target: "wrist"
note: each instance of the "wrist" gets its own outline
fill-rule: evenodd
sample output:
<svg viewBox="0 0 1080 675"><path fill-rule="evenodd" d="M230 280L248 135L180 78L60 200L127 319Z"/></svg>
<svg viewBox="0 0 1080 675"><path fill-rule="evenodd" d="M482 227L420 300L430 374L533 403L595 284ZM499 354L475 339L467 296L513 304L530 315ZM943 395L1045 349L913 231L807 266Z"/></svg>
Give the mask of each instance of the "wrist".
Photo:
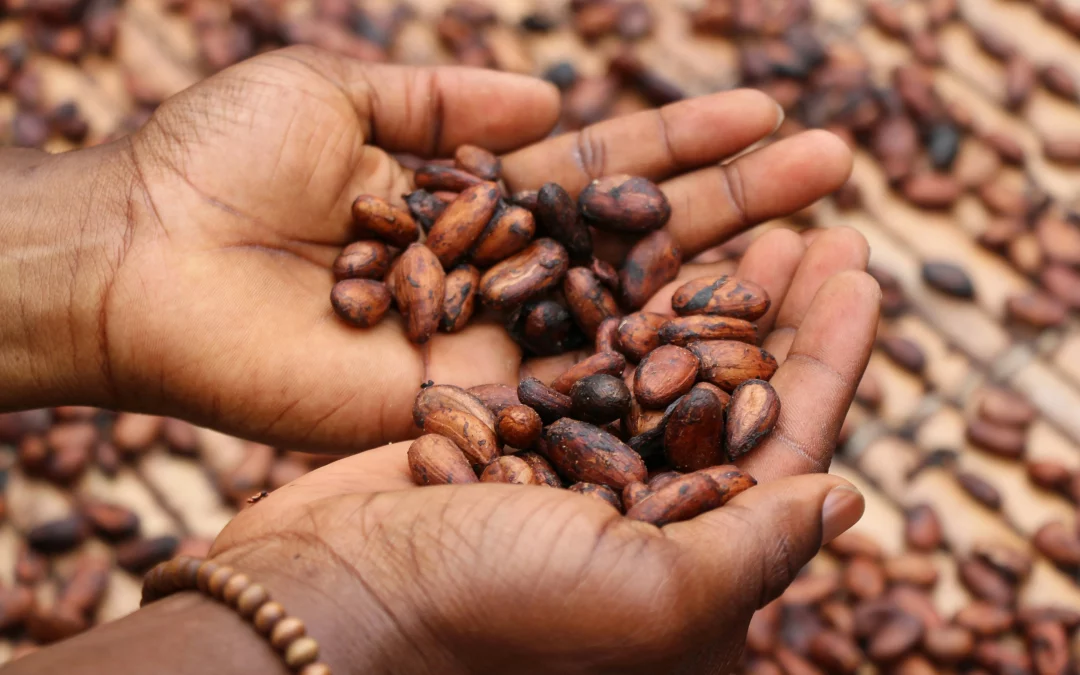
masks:
<svg viewBox="0 0 1080 675"><path fill-rule="evenodd" d="M0 410L72 403L108 405L112 399L109 382L108 331L105 308L109 285L124 253L125 209L133 183L130 164L119 146L111 145L57 155L33 151L0 151L0 177L5 187L0 216L0 247L5 253L0 259L0 305L5 321L0 323L0 376L6 384L0 396Z"/></svg>

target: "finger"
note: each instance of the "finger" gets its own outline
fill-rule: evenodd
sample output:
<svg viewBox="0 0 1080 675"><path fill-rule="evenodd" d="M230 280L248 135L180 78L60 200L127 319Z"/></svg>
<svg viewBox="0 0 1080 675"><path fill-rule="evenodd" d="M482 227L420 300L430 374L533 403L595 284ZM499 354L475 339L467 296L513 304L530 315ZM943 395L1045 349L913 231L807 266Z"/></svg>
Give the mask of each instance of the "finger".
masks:
<svg viewBox="0 0 1080 675"><path fill-rule="evenodd" d="M734 601L745 616L780 595L802 568L818 551L820 546L850 528L862 515L864 504L861 494L840 477L825 474L793 477L749 489L721 508L687 521L666 526L662 530L668 538L676 540L691 558L703 591L701 601L708 604L722 597L726 603Z"/></svg>
<svg viewBox="0 0 1080 675"><path fill-rule="evenodd" d="M865 272L850 270L835 275L821 287L810 306L794 340L787 358L770 380L782 404L777 426L761 445L737 462L760 481L767 482L784 476L827 471L840 429L870 355L878 321L880 291L875 280Z"/></svg>
<svg viewBox="0 0 1080 675"><path fill-rule="evenodd" d="M514 190L535 189L547 182L557 182L574 196L592 180L607 175L626 173L659 180L675 173L717 162L738 152L771 133L780 124L781 109L770 97L758 91L749 89L724 92L678 102L658 109L645 111L610 120L524 148L503 158L504 177Z"/></svg>
<svg viewBox="0 0 1080 675"><path fill-rule="evenodd" d="M849 228L834 228L818 233L809 245L792 281L789 292L779 307L775 327L764 342L763 347L782 362L818 291L829 278L845 270L866 270L869 256L869 246L863 235Z"/></svg>
<svg viewBox="0 0 1080 675"><path fill-rule="evenodd" d="M536 78L475 68L451 67L422 67L366 63L306 47L294 47L276 53L279 57L299 62L335 83L353 107L364 131L365 142L393 152L404 152L424 156L448 156L460 144L475 144L496 152L503 152L543 138L554 127L559 111L559 94L554 86Z"/></svg>
<svg viewBox="0 0 1080 675"><path fill-rule="evenodd" d="M771 302L769 309L757 322L760 336L768 335L787 295L800 263L806 251L806 247L799 235L787 229L776 229L768 232L752 243L743 257L735 273L737 278L750 280L759 284L767 291Z"/></svg>
<svg viewBox="0 0 1080 675"><path fill-rule="evenodd" d="M688 257L725 241L752 225L797 211L840 187L851 171L852 157L849 147L833 134L819 129L798 134L742 156L724 165L702 169L667 181L662 187L672 206L672 217L667 227Z"/></svg>

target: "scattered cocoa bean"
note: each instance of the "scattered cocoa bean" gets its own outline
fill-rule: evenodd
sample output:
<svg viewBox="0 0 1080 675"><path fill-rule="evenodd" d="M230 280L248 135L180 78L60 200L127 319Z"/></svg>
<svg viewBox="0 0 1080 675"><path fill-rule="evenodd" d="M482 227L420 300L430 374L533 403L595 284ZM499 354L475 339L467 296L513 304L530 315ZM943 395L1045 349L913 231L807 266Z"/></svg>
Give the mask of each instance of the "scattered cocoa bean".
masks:
<svg viewBox="0 0 1080 675"><path fill-rule="evenodd" d="M86 520L98 535L113 541L124 539L133 536L138 533L140 522L138 515L130 509L120 505L97 501L85 502L81 507L81 511Z"/></svg>
<svg viewBox="0 0 1080 675"><path fill-rule="evenodd" d="M458 147L455 151L455 161L456 167L486 181L495 181L500 177L501 169L501 161L492 153L482 148L472 145L465 144Z"/></svg>
<svg viewBox="0 0 1080 675"><path fill-rule="evenodd" d="M635 312L624 317L621 321L618 328L620 351L626 355L629 360L637 362L661 345L659 330L669 320L666 316L651 312Z"/></svg>
<svg viewBox="0 0 1080 675"><path fill-rule="evenodd" d="M919 504L905 511L905 540L908 546L919 551L930 552L935 550L941 546L943 539L942 527L933 507L927 504Z"/></svg>
<svg viewBox="0 0 1080 675"><path fill-rule="evenodd" d="M1018 583L1027 579L1031 572L1033 564L1031 556L1026 552L1001 544L989 541L978 541L972 548L973 555L993 568L1011 583Z"/></svg>
<svg viewBox="0 0 1080 675"><path fill-rule="evenodd" d="M437 258L444 269L450 268L464 257L481 236L495 212L500 196L498 185L488 182L484 182L466 189L451 203L445 209L432 226L425 241L425 245Z"/></svg>
<svg viewBox="0 0 1080 675"><path fill-rule="evenodd" d="M975 640L971 631L961 626L955 625L947 625L924 632L923 641L923 648L929 656L939 663L948 664L955 664L969 657L975 645Z"/></svg>
<svg viewBox="0 0 1080 675"><path fill-rule="evenodd" d="M996 511L1000 509L1002 497L999 491L992 485L980 477L969 472L956 472L956 479L963 489L972 497L988 508Z"/></svg>
<svg viewBox="0 0 1080 675"><path fill-rule="evenodd" d="M816 663L831 673L838 673L846 675L853 675L865 661L865 657L857 645L850 637L831 630L826 630L818 633L811 639L809 647L809 656Z"/></svg>
<svg viewBox="0 0 1080 675"><path fill-rule="evenodd" d="M491 266L525 249L533 239L536 229L534 217L531 212L519 206L509 205L501 208L496 211L479 237L471 255L472 263L482 267Z"/></svg>
<svg viewBox="0 0 1080 675"><path fill-rule="evenodd" d="M440 384L422 388L414 401L412 413L414 422L418 428L423 428L426 418L433 412L444 409L458 411L469 414L481 421L493 433L496 426L496 415L503 407L519 404L513 389L505 385L486 385L466 391L457 386ZM498 411L491 407L491 400L499 400ZM488 397L483 400L478 394Z"/></svg>
<svg viewBox="0 0 1080 675"><path fill-rule="evenodd" d="M603 286L589 268L581 267L574 267L567 272L563 282L563 292L572 315L587 337L591 339L595 338L599 326L605 320L619 316L620 312L617 303L609 290Z"/></svg>
<svg viewBox="0 0 1080 675"><path fill-rule="evenodd" d="M1035 672L1039 675L1045 675L1068 672L1070 659L1069 638L1061 623L1053 621L1041 621L1028 626L1025 631Z"/></svg>
<svg viewBox="0 0 1080 675"><path fill-rule="evenodd" d="M921 347L913 341L899 336L891 335L878 337L878 345L891 360L904 369L915 374L921 374L926 367L926 359Z"/></svg>
<svg viewBox="0 0 1080 675"><path fill-rule="evenodd" d="M1039 69L1039 78L1043 85L1052 93L1060 97L1073 101L1077 100L1080 87L1072 73L1063 64L1051 63Z"/></svg>
<svg viewBox="0 0 1080 675"><path fill-rule="evenodd" d="M761 317L769 308L771 302L765 289L753 282L722 276L697 278L688 282L676 290L672 298L672 308L676 313L684 316L700 314L721 315L751 321Z"/></svg>
<svg viewBox="0 0 1080 675"><path fill-rule="evenodd" d="M745 320L721 316L695 315L693 316L677 317L667 320L660 329L659 336L661 342L685 346L694 341L707 340L732 340L756 345L758 339L757 326Z"/></svg>
<svg viewBox="0 0 1080 675"><path fill-rule="evenodd" d="M118 545L115 549L115 555L116 563L123 569L134 574L140 574L144 573L154 566L173 557L179 544L179 539L171 534L157 537L145 539L134 539Z"/></svg>
<svg viewBox="0 0 1080 675"><path fill-rule="evenodd" d="M724 465L705 469L674 479L660 487L652 488L652 492L626 513L628 518L650 523L659 527L671 523L689 519L723 505L742 492L756 484L755 480L748 474L733 466Z"/></svg>
<svg viewBox="0 0 1080 675"><path fill-rule="evenodd" d="M464 170L432 163L424 166L417 170L414 175L414 181L417 187L431 192L442 191L461 192L487 181Z"/></svg>
<svg viewBox="0 0 1080 675"><path fill-rule="evenodd" d="M966 427L966 438L972 443L986 450L1003 457L1011 459L1018 459L1022 457L1026 448L1026 431L1021 428L1012 427L994 423L985 419L972 419Z"/></svg>
<svg viewBox="0 0 1080 675"><path fill-rule="evenodd" d="M1029 480L1036 485L1044 489L1054 491L1062 491L1066 490L1072 477L1072 473L1068 467L1056 461L1050 460L1043 460L1039 461L1029 459L1026 464Z"/></svg>
<svg viewBox="0 0 1080 675"><path fill-rule="evenodd" d="M442 314L442 305L445 294L445 272L439 260L428 246L412 243L400 256L395 267L390 271L388 284L389 289L406 320L406 334L411 342L418 344L426 343L437 330Z"/></svg>
<svg viewBox="0 0 1080 675"><path fill-rule="evenodd" d="M588 227L582 220L578 212L576 205L565 189L554 183L546 183L538 192L536 215L539 225L545 233L564 246L572 262L585 263L589 261L592 255L592 238Z"/></svg>
<svg viewBox="0 0 1080 675"><path fill-rule="evenodd" d="M337 281L353 278L379 280L383 279L389 269L391 257L388 247L383 242L374 240L365 240L352 243L345 247L334 263L332 270Z"/></svg>
<svg viewBox="0 0 1080 675"><path fill-rule="evenodd" d="M932 587L938 582L938 572L932 558L924 555L909 553L888 559L884 563L885 576L891 584L910 584L915 586Z"/></svg>
<svg viewBox="0 0 1080 675"><path fill-rule="evenodd" d="M664 432L664 448L667 459L674 468L681 471L693 471L722 464L727 460L723 447L724 429L724 402L711 390L694 387L676 402L666 422Z"/></svg>
<svg viewBox="0 0 1080 675"><path fill-rule="evenodd" d="M967 299L973 298L975 293L973 285L969 277L962 267L952 263L940 261L924 262L921 273L924 281L935 289L952 296Z"/></svg>
<svg viewBox="0 0 1080 675"><path fill-rule="evenodd" d="M1009 296L1006 301L1006 314L1012 320L1040 330L1048 328L1058 327L1064 323L1067 315L1067 308L1060 300L1039 291L1033 291Z"/></svg>
<svg viewBox="0 0 1080 675"><path fill-rule="evenodd" d="M976 558L967 558L957 562L957 570L960 580L973 596L1000 606L1009 606L1013 604L1016 598L1016 593L1010 582L1006 579L991 566Z"/></svg>
<svg viewBox="0 0 1080 675"><path fill-rule="evenodd" d="M867 655L876 662L890 662L909 652L918 645L924 634L924 625L918 618L903 612L898 612L885 622L871 637L866 650Z"/></svg>
<svg viewBox="0 0 1080 675"><path fill-rule="evenodd" d="M954 619L955 623L969 630L978 638L994 637L1011 630L1015 622L1015 614L1010 610L982 601L975 601L958 611Z"/></svg>
<svg viewBox="0 0 1080 675"><path fill-rule="evenodd" d="M663 227L670 217L671 207L663 193L657 185L644 178L621 175L615 175L592 181L579 195L578 204L581 214L589 224L599 229L635 233L648 232Z"/></svg>
<svg viewBox="0 0 1080 675"><path fill-rule="evenodd" d="M1058 566L1071 572L1080 568L1080 537L1075 530L1070 530L1060 521L1052 521L1042 526L1032 537L1032 544L1035 548Z"/></svg>
<svg viewBox="0 0 1080 675"><path fill-rule="evenodd" d="M76 547L84 540L88 533L87 525L81 516L73 515L64 518L43 523L32 528L25 533L26 539L30 546L43 553L50 554L62 553Z"/></svg>

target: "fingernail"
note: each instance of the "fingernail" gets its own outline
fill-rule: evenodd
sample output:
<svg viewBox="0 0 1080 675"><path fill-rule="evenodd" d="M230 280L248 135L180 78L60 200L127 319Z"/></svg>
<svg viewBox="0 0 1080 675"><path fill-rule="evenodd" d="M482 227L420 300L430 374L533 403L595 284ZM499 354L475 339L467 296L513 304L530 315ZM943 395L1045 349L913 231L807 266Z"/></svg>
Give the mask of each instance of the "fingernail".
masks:
<svg viewBox="0 0 1080 675"><path fill-rule="evenodd" d="M861 493L851 486L843 485L832 489L827 495L822 508L822 544L826 544L853 526L862 516L864 509L864 499Z"/></svg>
<svg viewBox="0 0 1080 675"><path fill-rule="evenodd" d="M777 120L772 133L775 133L780 127L783 123L786 117L786 114L783 108L779 103L774 101L777 108L778 113Z"/></svg>

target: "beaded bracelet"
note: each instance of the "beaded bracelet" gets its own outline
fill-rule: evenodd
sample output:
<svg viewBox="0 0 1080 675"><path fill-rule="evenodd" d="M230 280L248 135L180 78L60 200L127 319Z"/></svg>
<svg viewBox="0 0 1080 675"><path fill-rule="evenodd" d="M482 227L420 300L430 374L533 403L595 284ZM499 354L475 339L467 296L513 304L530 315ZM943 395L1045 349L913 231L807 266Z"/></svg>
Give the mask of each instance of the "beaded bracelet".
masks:
<svg viewBox="0 0 1080 675"><path fill-rule="evenodd" d="M145 577L142 593L141 607L180 591L198 591L234 609L241 617L251 622L257 632L267 638L274 649L281 653L287 666L300 675L331 675L330 666L317 660L320 648L314 639L305 635L306 629L302 620L288 615L281 604L271 599L266 588L250 580L248 576L228 566L187 556L181 556L154 567Z"/></svg>

